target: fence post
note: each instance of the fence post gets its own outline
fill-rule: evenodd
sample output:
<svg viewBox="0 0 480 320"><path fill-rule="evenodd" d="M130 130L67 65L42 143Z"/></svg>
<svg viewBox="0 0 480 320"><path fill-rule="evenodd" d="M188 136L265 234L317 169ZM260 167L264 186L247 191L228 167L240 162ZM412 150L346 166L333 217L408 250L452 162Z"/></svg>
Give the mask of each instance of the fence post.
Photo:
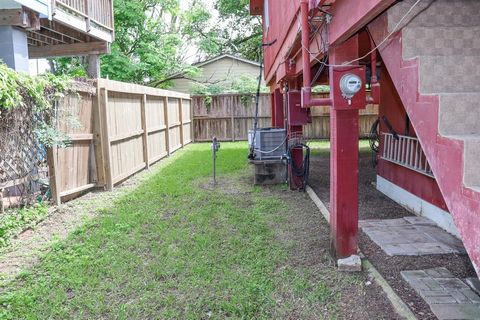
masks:
<svg viewBox="0 0 480 320"><path fill-rule="evenodd" d="M49 169L49 174L50 188L52 200L55 205L61 205L61 200L59 186L59 178L56 171L58 167L57 160L57 147L51 147L47 149L47 158Z"/></svg>
<svg viewBox="0 0 480 320"><path fill-rule="evenodd" d="M108 92L107 88L101 88L99 92L99 96L101 120L101 137L102 145L104 156L104 162L106 190L111 191L113 190L113 175L112 168L111 145L109 131L110 124L109 123Z"/></svg>
<svg viewBox="0 0 480 320"><path fill-rule="evenodd" d="M191 142L194 143L195 141L195 131L194 124L195 126L194 119L194 112L193 99L190 98L190 116L191 124L190 129L191 127Z"/></svg>
<svg viewBox="0 0 480 320"><path fill-rule="evenodd" d="M232 99L231 102L231 126L232 142L235 142L235 110L234 105Z"/></svg>
<svg viewBox="0 0 480 320"><path fill-rule="evenodd" d="M146 115L147 97L146 93L142 96L141 111L141 118L143 134L143 156L146 164L145 168L149 170L150 164L149 158L148 141L148 131Z"/></svg>
<svg viewBox="0 0 480 320"><path fill-rule="evenodd" d="M103 147L102 138L102 126L100 104L101 106L100 97L100 82L97 78L96 93L96 99L94 99L93 109L94 133L94 141L93 141L95 156L97 178L96 185L104 187L105 185L105 178L104 157L102 147Z"/></svg>
<svg viewBox="0 0 480 320"><path fill-rule="evenodd" d="M179 112L180 128L180 142L183 149L184 146L184 127L183 122L184 124L183 117L183 103L182 98L179 98L179 105L178 103L179 108Z"/></svg>
<svg viewBox="0 0 480 320"><path fill-rule="evenodd" d="M167 153L169 157L170 155L170 129L169 120L168 101L168 97L164 97L164 114L166 130L165 131L165 138Z"/></svg>

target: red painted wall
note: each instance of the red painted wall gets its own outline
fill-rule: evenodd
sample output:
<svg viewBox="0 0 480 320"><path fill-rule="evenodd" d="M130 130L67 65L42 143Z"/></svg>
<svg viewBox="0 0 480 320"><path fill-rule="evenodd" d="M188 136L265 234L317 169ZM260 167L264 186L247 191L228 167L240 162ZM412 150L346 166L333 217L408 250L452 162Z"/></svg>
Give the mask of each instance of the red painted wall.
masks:
<svg viewBox="0 0 480 320"><path fill-rule="evenodd" d="M279 52L282 48L286 37L290 28L296 20L295 18L300 6L300 0L268 0L269 4L269 26L267 30L266 26L266 22L264 18L264 42L267 43L271 42L276 39L277 41L273 46L266 48L264 52L265 66L265 72L266 74L270 73L276 58Z"/></svg>
<svg viewBox="0 0 480 320"><path fill-rule="evenodd" d="M389 181L393 183L426 201L448 212L446 204L436 181L432 178L384 160L380 159L378 166L378 174ZM381 77L381 102L379 110L379 117L386 116L396 132L401 135L405 135L406 120L405 122L406 112L399 96L394 86L393 82L385 68L382 68ZM416 132L410 123L409 136L416 136ZM389 132L385 125L381 123L380 128L380 132ZM383 150L383 141L380 149Z"/></svg>

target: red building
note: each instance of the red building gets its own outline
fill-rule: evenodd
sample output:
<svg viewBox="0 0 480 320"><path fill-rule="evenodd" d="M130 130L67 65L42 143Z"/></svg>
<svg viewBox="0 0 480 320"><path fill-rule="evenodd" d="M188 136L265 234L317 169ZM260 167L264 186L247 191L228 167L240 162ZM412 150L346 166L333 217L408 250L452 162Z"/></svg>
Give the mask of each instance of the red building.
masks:
<svg viewBox="0 0 480 320"><path fill-rule="evenodd" d="M394 200L435 221L441 227L461 238L478 274L480 274L480 140L480 113L475 106L480 98L480 82L475 81L480 60L480 44L477 40L480 29L480 4L467 0L452 1L338 0L250 0L251 15L263 15L265 78L272 91L272 125L278 127L286 126L290 134L298 133L309 120L309 108L318 105L331 105L331 217L332 245L338 257L346 257L357 253L358 210L358 110L365 107L367 99L380 104L380 119L380 135L379 163L377 170L377 188ZM310 88L320 84L329 84L331 92L329 99L313 99ZM301 162L301 150L293 155L293 161ZM364 89L365 82L371 85L371 94L367 96ZM292 178L291 186L300 185L301 181Z"/></svg>

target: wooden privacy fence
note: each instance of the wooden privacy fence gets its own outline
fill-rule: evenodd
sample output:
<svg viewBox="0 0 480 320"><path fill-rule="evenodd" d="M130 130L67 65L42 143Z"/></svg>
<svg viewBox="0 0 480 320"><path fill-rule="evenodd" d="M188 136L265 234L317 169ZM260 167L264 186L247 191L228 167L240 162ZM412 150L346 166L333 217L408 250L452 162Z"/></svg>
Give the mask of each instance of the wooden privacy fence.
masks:
<svg viewBox="0 0 480 320"><path fill-rule="evenodd" d="M243 96L236 94L228 94L209 97L207 103L204 96L196 96L192 97L193 110L194 114L194 141L210 141L214 135L219 139L225 141L247 140L248 136L248 130L252 130L255 114L255 101L253 96ZM330 107L312 107L312 123L305 126L304 131L305 137L311 139L329 139L330 135ZM360 110L359 127L359 138L367 138L372 125L378 117L378 105L368 105L365 110ZM259 127L271 127L271 98L270 94L261 94L259 104ZM324 98L329 94L317 95Z"/></svg>
<svg viewBox="0 0 480 320"><path fill-rule="evenodd" d="M226 141L247 140L248 136L248 132L253 126L255 111L255 102L254 97L246 96L235 94L212 96L210 104L206 102L204 96L196 96L192 97L194 120L194 140L198 142L201 141L211 141L214 135L220 140ZM263 94L260 96L259 111L259 127L267 127L271 125L271 117L270 94Z"/></svg>
<svg viewBox="0 0 480 320"><path fill-rule="evenodd" d="M80 122L80 126L64 125L60 128L69 135L71 144L66 148L56 148L48 151L51 186L54 201L58 203L90 189L100 187L110 190L118 183L174 152L192 141L192 114L190 96L185 94L108 80L99 79L94 87L79 89L79 96L69 96L61 101L62 109L69 111Z"/></svg>

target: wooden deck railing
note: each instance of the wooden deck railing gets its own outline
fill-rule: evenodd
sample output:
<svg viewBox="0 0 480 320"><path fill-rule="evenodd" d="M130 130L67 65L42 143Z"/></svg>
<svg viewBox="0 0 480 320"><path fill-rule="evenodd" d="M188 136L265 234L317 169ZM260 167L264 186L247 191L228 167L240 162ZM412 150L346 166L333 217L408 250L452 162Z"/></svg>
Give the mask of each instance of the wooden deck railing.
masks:
<svg viewBox="0 0 480 320"><path fill-rule="evenodd" d="M113 0L55 0L55 5L58 6L63 7L83 17L87 20L90 20L86 23L92 22L100 26L109 30L113 30L114 23L113 22Z"/></svg>
<svg viewBox="0 0 480 320"><path fill-rule="evenodd" d="M433 178L434 177L429 163L418 139L413 137L398 135L398 141L391 133L383 133L384 140L383 147L382 159L402 166L428 176Z"/></svg>

